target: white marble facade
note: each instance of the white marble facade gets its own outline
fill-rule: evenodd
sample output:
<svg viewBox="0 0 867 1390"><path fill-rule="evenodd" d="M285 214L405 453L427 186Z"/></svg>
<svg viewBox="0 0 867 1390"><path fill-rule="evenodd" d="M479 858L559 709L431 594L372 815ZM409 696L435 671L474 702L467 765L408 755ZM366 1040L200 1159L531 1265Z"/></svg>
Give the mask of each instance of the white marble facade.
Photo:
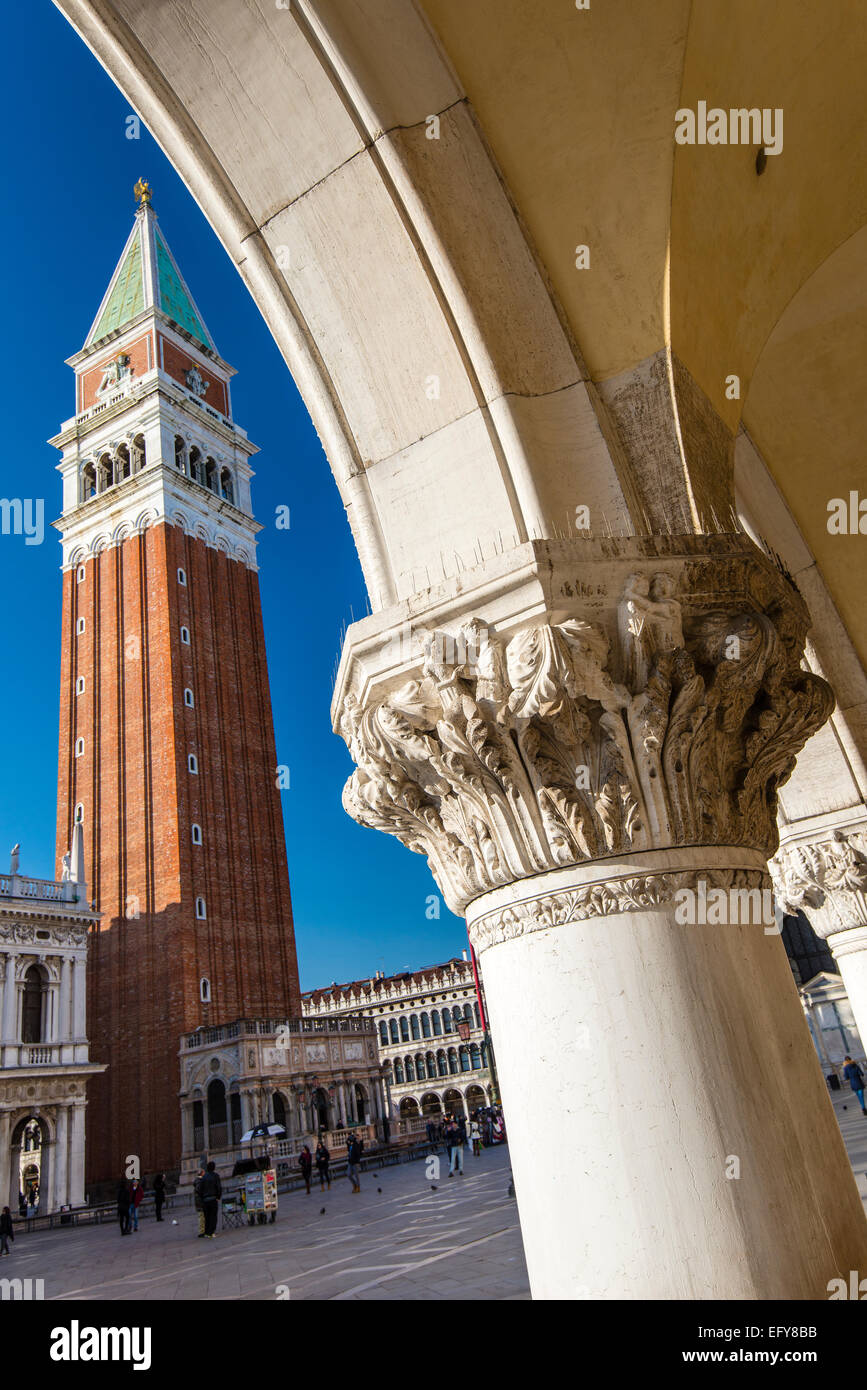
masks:
<svg viewBox="0 0 867 1390"><path fill-rule="evenodd" d="M58 881L33 879L14 872L0 877L0 997L2 1001L0 1059L0 1204L17 1211L19 1192L36 1189L40 1216L84 1203L85 1110L87 1082L106 1068L90 1060L86 1026L86 966L88 931L100 921L90 909L83 874ZM17 854L13 854L13 869L17 870Z"/></svg>

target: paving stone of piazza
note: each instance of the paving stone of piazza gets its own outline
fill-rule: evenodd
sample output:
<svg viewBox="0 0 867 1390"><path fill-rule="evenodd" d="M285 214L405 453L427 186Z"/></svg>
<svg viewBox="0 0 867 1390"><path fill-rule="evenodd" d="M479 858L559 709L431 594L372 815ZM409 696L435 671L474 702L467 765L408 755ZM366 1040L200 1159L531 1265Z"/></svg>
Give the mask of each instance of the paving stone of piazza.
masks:
<svg viewBox="0 0 867 1390"><path fill-rule="evenodd" d="M197 1240L197 1218L191 1208L179 1208L174 1227L170 1208L162 1225L143 1218L138 1233L122 1238L116 1225L18 1235L12 1259L2 1261L2 1275L44 1278L46 1300L274 1300L281 1285L292 1300L526 1300L530 1297L516 1204L507 1194L510 1178L508 1148L487 1149L479 1160L465 1153L465 1178L447 1178L447 1162L441 1157L442 1174L435 1191L425 1177L425 1160L364 1172L361 1195L353 1195L346 1179L336 1179L330 1190L282 1194L276 1224L221 1231L215 1241ZM867 1206L867 1121L849 1092L834 1097L834 1105L862 1198Z"/></svg>
<svg viewBox="0 0 867 1390"><path fill-rule="evenodd" d="M215 1240L199 1240L197 1215L188 1207L165 1213L163 1223L141 1219L138 1233L122 1237L117 1224L18 1235L12 1259L3 1259L0 1274L44 1279L46 1300L276 1300L278 1286L287 1286L290 1300L522 1300L530 1297L515 1199L507 1196L510 1179L508 1148L504 1146L485 1150L480 1158L464 1153L465 1177L447 1178L448 1162L440 1154L441 1176L434 1192L425 1177L424 1159L363 1172L361 1195L353 1195L347 1178L336 1179L323 1195L315 1182L309 1198L303 1190L281 1195L276 1224L221 1231Z"/></svg>

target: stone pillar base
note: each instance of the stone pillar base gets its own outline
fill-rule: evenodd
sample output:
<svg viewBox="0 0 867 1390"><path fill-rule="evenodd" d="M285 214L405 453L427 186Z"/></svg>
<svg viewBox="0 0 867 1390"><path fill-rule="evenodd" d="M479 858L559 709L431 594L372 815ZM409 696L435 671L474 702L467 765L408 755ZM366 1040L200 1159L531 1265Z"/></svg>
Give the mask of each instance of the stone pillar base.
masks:
<svg viewBox="0 0 867 1390"><path fill-rule="evenodd" d="M867 1223L776 925L741 910L739 892L769 885L762 856L754 850L715 848L652 851L541 874L477 898L467 912L471 939L480 955L497 1052L525 1250L534 1297L612 1299L825 1299L830 1279L867 1268ZM690 901L709 921L680 922ZM721 887L727 898L710 898Z"/></svg>

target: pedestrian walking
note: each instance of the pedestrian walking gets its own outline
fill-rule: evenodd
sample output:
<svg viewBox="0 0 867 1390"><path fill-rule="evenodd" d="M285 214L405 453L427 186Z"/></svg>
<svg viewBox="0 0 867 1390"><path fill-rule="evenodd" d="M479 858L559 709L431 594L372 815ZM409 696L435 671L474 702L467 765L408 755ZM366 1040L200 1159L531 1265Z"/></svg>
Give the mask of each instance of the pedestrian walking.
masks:
<svg viewBox="0 0 867 1390"><path fill-rule="evenodd" d="M5 1206L0 1217L0 1256L11 1254L8 1245L9 1240L14 1240L13 1222L9 1206Z"/></svg>
<svg viewBox="0 0 867 1390"><path fill-rule="evenodd" d="M317 1147L315 1158L316 1164L318 1170L321 1188L324 1192L326 1185L330 1189L331 1184L330 1173L330 1152L321 1138Z"/></svg>
<svg viewBox="0 0 867 1390"><path fill-rule="evenodd" d="M165 1177L163 1173L158 1173L154 1179L153 1186L155 1206L156 1222L162 1222L162 1211L166 1196Z"/></svg>
<svg viewBox="0 0 867 1390"><path fill-rule="evenodd" d="M356 1137L352 1136L347 1147L348 1176L353 1184L352 1190L354 1194L360 1192L359 1167L363 1145Z"/></svg>
<svg viewBox="0 0 867 1390"><path fill-rule="evenodd" d="M204 1238L215 1238L217 1221L219 1209L219 1200L222 1194L222 1186L220 1177L216 1170L216 1163L209 1160L206 1171L201 1179L199 1190L204 1216Z"/></svg>
<svg viewBox="0 0 867 1390"><path fill-rule="evenodd" d="M311 1194L311 1176L313 1159L309 1147L305 1144L299 1157L299 1166L305 1183L307 1196Z"/></svg>
<svg viewBox="0 0 867 1390"><path fill-rule="evenodd" d="M120 1183L117 1190L117 1214L122 1236L129 1233L129 1221L130 1187L124 1178Z"/></svg>
<svg viewBox="0 0 867 1390"><path fill-rule="evenodd" d="M131 1184L130 1191L130 1197L129 1212L131 1227L132 1231L138 1232L138 1210L144 1195L144 1190L140 1180L136 1180Z"/></svg>
<svg viewBox="0 0 867 1390"><path fill-rule="evenodd" d="M447 1138L450 1160L449 1172L448 1176L452 1177L457 1170L463 1178L463 1139L459 1125L452 1120Z"/></svg>
<svg viewBox="0 0 867 1390"><path fill-rule="evenodd" d="M18 1205L19 1215L22 1219L25 1219L27 1214L27 1204L25 1196L23 1192L19 1191Z"/></svg>
<svg viewBox="0 0 867 1390"><path fill-rule="evenodd" d="M844 1059L844 1076L858 1100L863 1114L867 1115L865 1104L864 1088L865 1084L862 1069L848 1054Z"/></svg>
<svg viewBox="0 0 867 1390"><path fill-rule="evenodd" d="M478 1122L475 1118L471 1123L470 1128L470 1138L472 1146L472 1151L475 1157L481 1156L481 1130Z"/></svg>

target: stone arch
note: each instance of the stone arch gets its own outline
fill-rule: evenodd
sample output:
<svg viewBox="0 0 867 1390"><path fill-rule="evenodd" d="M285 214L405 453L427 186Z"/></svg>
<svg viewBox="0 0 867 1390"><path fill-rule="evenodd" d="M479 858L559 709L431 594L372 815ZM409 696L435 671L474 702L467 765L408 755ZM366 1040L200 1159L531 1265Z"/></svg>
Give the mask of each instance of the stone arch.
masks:
<svg viewBox="0 0 867 1390"><path fill-rule="evenodd" d="M464 1102L462 1093L457 1088L452 1086L444 1090L442 1098L443 1109L445 1113L450 1114L456 1118L464 1112Z"/></svg>
<svg viewBox="0 0 867 1390"><path fill-rule="evenodd" d="M82 464L80 470L80 483L79 500L84 503L97 494L97 471L95 462L91 459L87 459Z"/></svg>
<svg viewBox="0 0 867 1390"><path fill-rule="evenodd" d="M55 1128L54 1119L37 1107L13 1112L10 1125L9 1195L0 1204L4 1205L8 1202L14 1220L18 1212L18 1201L22 1163L26 1166L28 1151L25 1147L25 1132L32 1124L38 1127L41 1142L37 1161L39 1194L39 1215L45 1215L51 1203L52 1166L54 1154Z"/></svg>

